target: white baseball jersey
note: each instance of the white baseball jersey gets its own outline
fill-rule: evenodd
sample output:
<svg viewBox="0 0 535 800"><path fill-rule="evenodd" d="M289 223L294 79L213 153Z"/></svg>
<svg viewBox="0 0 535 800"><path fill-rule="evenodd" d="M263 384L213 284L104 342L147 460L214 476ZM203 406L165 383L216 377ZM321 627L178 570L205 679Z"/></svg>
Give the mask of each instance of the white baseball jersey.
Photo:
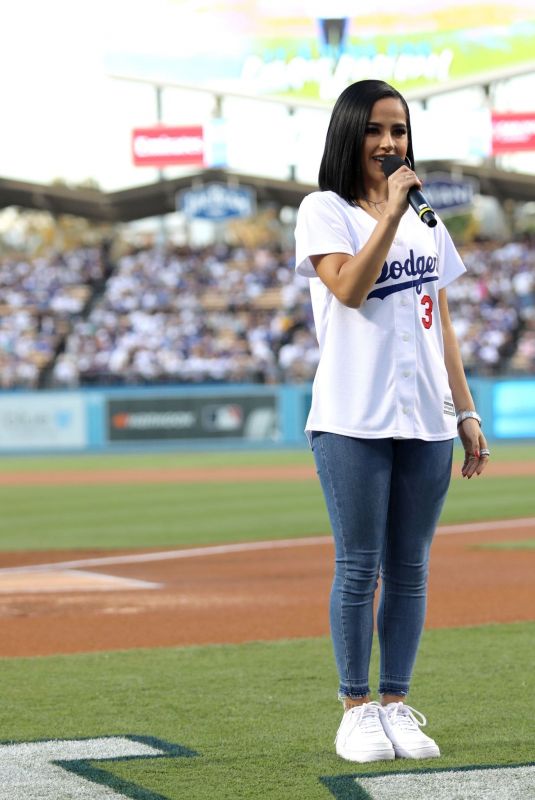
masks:
<svg viewBox="0 0 535 800"><path fill-rule="evenodd" d="M320 359L313 385L312 402L306 426L307 434L315 430L366 438L416 438L430 441L451 439L456 436L456 417L444 361L444 350L437 293L466 270L443 223L439 220L435 228L426 227L410 207L402 217L393 243L376 283L359 309L350 308L340 303L317 276L309 256L332 253L357 254L371 234L377 222L361 208L352 206L332 191L311 193L303 201L299 210L296 229L296 271L309 278L314 318L320 349Z"/></svg>

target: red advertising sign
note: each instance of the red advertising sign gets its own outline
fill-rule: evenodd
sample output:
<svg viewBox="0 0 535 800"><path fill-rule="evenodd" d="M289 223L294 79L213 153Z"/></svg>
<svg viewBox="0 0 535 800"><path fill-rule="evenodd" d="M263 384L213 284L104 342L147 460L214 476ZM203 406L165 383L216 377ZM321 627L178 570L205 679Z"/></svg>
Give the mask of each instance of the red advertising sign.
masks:
<svg viewBox="0 0 535 800"><path fill-rule="evenodd" d="M132 147L133 163L137 166L163 167L173 165L204 165L204 139L202 126L170 127L160 125L148 128L135 128L132 133Z"/></svg>
<svg viewBox="0 0 535 800"><path fill-rule="evenodd" d="M492 112L492 155L496 155L526 151L535 151L535 112Z"/></svg>

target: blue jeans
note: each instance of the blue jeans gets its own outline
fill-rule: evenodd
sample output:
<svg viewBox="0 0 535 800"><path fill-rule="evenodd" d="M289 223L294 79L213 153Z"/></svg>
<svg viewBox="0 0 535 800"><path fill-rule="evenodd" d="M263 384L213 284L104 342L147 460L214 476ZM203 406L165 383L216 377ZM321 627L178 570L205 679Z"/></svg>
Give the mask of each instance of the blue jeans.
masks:
<svg viewBox="0 0 535 800"><path fill-rule="evenodd" d="M370 693L369 670L374 624L373 604L380 574L381 589L377 613L377 629L380 647L380 694L407 695L425 617L429 552L431 543L450 482L452 462L453 440L430 442L420 440L360 439L323 432L313 432L312 448L329 515L335 543L335 571L330 604L330 619L335 658L340 680L339 697L361 697Z"/></svg>

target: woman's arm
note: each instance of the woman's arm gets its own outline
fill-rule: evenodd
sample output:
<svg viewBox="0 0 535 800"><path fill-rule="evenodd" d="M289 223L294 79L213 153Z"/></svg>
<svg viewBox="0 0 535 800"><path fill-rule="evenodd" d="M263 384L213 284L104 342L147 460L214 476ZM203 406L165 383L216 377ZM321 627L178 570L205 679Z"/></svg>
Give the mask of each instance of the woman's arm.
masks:
<svg viewBox="0 0 535 800"><path fill-rule="evenodd" d="M439 292L439 303L444 349L444 358L454 404L457 412L468 410L475 410L474 402L467 383L457 338L451 320L449 313L446 290L442 288ZM474 474L480 475L488 462L488 457L480 455L481 449L487 449L487 443L479 424L476 419L466 419L458 426L458 432L465 451L465 458L462 470L462 476L470 478Z"/></svg>
<svg viewBox="0 0 535 800"><path fill-rule="evenodd" d="M369 239L359 252L355 256L339 253L332 253L324 255L312 255L310 259L319 277L332 293L342 304L352 308L360 308L380 274L396 233L400 218L385 213L374 229Z"/></svg>
<svg viewBox="0 0 535 800"><path fill-rule="evenodd" d="M420 187L421 183L413 171L406 167L401 167L388 178L388 198L383 215L378 221L370 237L358 253L352 257L342 253L335 253L312 255L310 259L318 275L335 297L343 304L352 308L360 308L380 274L396 233L401 218L408 208L407 193L412 186Z"/></svg>

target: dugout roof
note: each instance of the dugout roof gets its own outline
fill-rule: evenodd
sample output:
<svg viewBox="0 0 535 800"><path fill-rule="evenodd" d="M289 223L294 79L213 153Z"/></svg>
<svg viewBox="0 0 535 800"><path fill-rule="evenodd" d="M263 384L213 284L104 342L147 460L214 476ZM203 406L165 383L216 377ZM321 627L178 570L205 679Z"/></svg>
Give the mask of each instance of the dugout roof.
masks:
<svg viewBox="0 0 535 800"><path fill-rule="evenodd" d="M62 185L41 185L0 178L0 208L12 206L50 211L53 215L70 214L101 222L126 222L164 214L175 211L177 192L202 183L221 182L248 186L256 190L258 205L274 204L280 207L285 206L297 207L304 195L317 188L312 185L289 180L278 180L234 173L223 170L205 170L190 175L114 192L105 193L96 189L72 188ZM482 194L495 196L500 201L510 200L524 202L535 200L535 175L507 172L492 166L471 166L438 161L426 163L419 168L420 174L433 171L452 172L456 174L477 179Z"/></svg>

